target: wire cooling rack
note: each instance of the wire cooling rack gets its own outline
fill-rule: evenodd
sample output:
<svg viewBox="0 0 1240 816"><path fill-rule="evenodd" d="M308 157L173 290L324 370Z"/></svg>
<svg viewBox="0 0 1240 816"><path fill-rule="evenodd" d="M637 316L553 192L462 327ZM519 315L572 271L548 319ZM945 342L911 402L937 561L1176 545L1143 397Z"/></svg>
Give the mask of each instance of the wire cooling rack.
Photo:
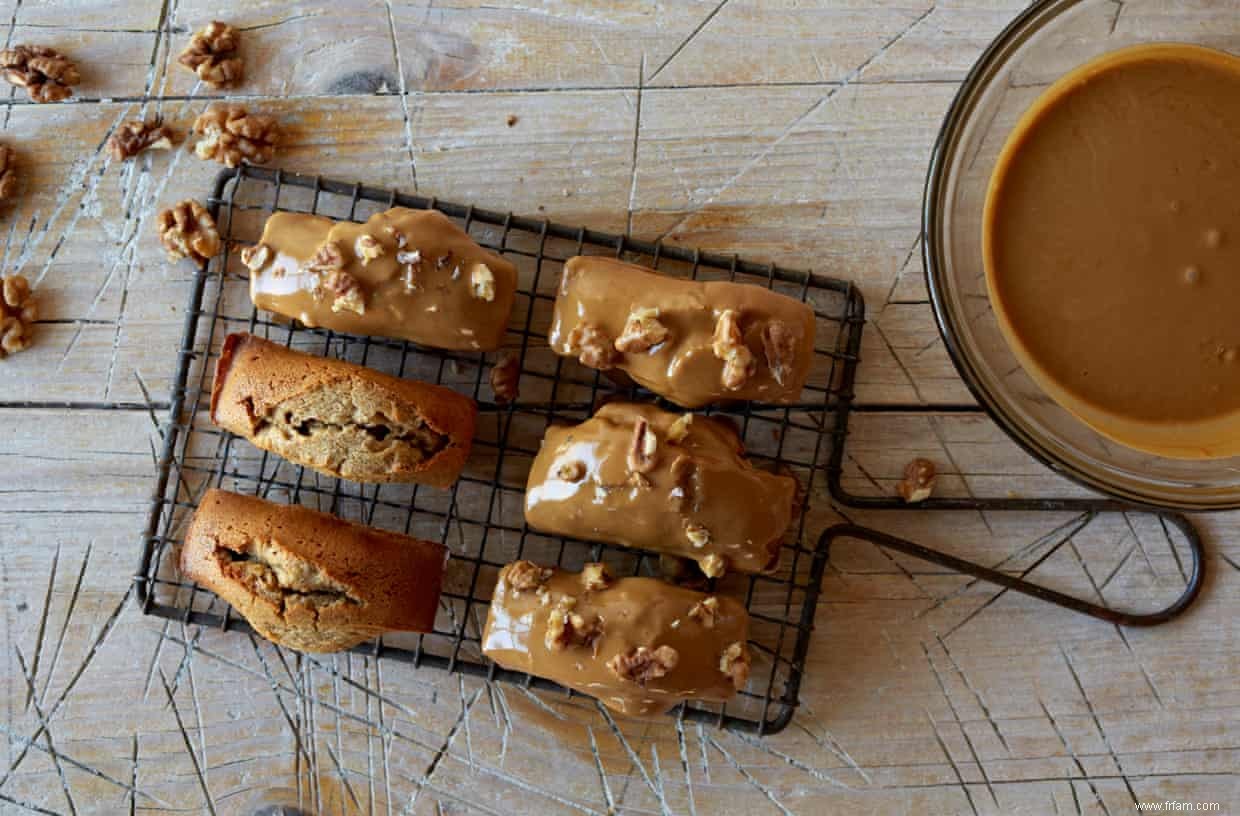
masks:
<svg viewBox="0 0 1240 816"><path fill-rule="evenodd" d="M578 570L586 561L603 560L618 574L660 575L659 558L650 553L537 533L523 523L523 495L528 470L546 428L553 422L579 423L602 401L617 396L655 402L653 394L612 381L550 351L546 333L563 262L577 254L608 254L641 263L670 275L758 284L810 303L817 320L815 358L809 381L796 404L776 406L748 403L714 409L735 421L751 459L761 467L793 473L810 496L823 481L842 383L851 383L865 313L860 294L847 282L804 272L501 213L327 179L245 166L221 173L207 204L229 249L200 267L194 278L144 545L134 582L144 612L189 623L251 631L223 600L179 577L175 564L186 523L206 489L212 486L329 511L348 519L442 542L452 551L439 614L432 634L390 633L354 650L378 657L539 688L562 689L550 681L497 667L481 653L480 638L498 569L518 557ZM359 221L392 206L437 209L457 221L479 244L505 256L520 269L518 294L503 349L520 359L520 396L512 404L497 404L487 376L498 354L440 351L405 342L341 334L277 320L254 309L248 296L248 274L234 250L257 241L267 216L276 211L303 212ZM477 399L481 408L471 460L459 482L449 491L411 485L365 485L323 476L262 451L211 424L208 414L212 374L224 337L236 331L248 331L294 348L357 362L390 373L446 385ZM744 599L751 616L752 671L749 685L727 704L690 702L676 708L677 717L767 734L786 727L795 709L827 555L827 540L810 537L807 506L784 542L777 574L725 577L715 589Z"/></svg>

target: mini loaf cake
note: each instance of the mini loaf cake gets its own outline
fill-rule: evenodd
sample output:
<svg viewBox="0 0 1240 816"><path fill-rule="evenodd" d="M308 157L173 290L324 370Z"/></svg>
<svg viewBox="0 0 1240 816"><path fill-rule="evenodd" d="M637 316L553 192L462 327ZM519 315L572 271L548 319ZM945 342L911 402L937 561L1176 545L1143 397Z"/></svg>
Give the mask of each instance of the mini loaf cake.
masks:
<svg viewBox="0 0 1240 816"><path fill-rule="evenodd" d="M397 207L375 215L363 224L304 214L276 212L267 220L260 243L243 251L242 260L250 271L250 296L257 307L318 327L362 335L375 335L408 340L431 347L459 350L493 350L499 347L507 327L517 285L517 270L510 262L482 248L444 214L434 210L415 210Z"/></svg>
<svg viewBox="0 0 1240 816"><path fill-rule="evenodd" d="M531 527L545 532L624 545L693 559L707 576L718 577L727 571L766 572L777 566L780 542L793 517L797 482L793 477L777 475L756 468L743 458L741 441L731 424L703 416L673 414L649 405L615 402L600 408L592 418L579 425L549 427L529 473L524 516Z"/></svg>
<svg viewBox="0 0 1240 816"><path fill-rule="evenodd" d="M797 402L813 360L815 317L809 305L759 286L727 282L702 282L665 276L643 267L608 258L578 256L566 262L555 304L549 342L555 353L576 357L585 365L601 370L620 369L641 385L679 405L694 408L725 400L751 400L775 403Z"/></svg>
<svg viewBox="0 0 1240 816"><path fill-rule="evenodd" d="M449 389L412 380L401 379L340 360L308 355L245 333L228 335L216 368L211 404L211 418L217 425L249 440L256 446L329 475L360 482L415 482L441 487L455 483L469 455L477 408L473 400Z"/></svg>
<svg viewBox="0 0 1240 816"><path fill-rule="evenodd" d="M301 651L324 652L343 650L389 630L430 632L435 620L447 551L442 545L356 524L300 506L281 505L212 488L198 505L180 553L180 573L219 595L241 614L257 632L276 643Z"/></svg>
<svg viewBox="0 0 1240 816"><path fill-rule="evenodd" d="M751 660L747 644L750 616L737 600L676 587L653 578L613 578L603 564L587 564L580 574L544 568L528 561L517 561L502 568L490 607L482 644L484 653L502 667L541 676L599 699L604 705L626 714L660 713L687 699L726 701L747 684Z"/></svg>

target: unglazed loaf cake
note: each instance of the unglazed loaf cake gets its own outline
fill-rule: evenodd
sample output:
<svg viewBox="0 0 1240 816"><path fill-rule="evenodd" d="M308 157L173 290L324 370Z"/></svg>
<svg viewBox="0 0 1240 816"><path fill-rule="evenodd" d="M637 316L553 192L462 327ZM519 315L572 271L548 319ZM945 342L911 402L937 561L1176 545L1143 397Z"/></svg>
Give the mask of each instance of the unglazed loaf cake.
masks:
<svg viewBox="0 0 1240 816"><path fill-rule="evenodd" d="M549 427L529 473L524 515L531 528L546 532L652 550L695 560L706 575L716 578L727 571L766 572L775 568L781 540L793 519L797 480L757 469L743 458L741 441L732 425L700 415L669 413L651 405L617 402L605 405L581 425Z"/></svg>
<svg viewBox="0 0 1240 816"><path fill-rule="evenodd" d="M814 350L815 316L807 304L756 285L720 281L702 282L665 276L646 268L605 257L577 256L565 264L555 304L549 342L556 353L576 357L590 368L622 370L639 384L683 407L696 408L718 401L743 400L783 403L796 402L809 374Z"/></svg>
<svg viewBox="0 0 1240 816"><path fill-rule="evenodd" d="M469 455L477 410L475 401L448 388L391 376L344 361L302 353L248 334L238 333L227 337L216 370L211 403L211 419L219 426L245 438L258 447L331 476L362 482L415 482L446 488L456 481Z"/></svg>
<svg viewBox="0 0 1240 816"><path fill-rule="evenodd" d="M299 505L283 505L211 488L203 498L191 521L180 555L180 572L228 601L264 638L300 651L325 652L343 650L389 630L431 632L437 610L447 552L442 545L352 523Z"/></svg>
<svg viewBox="0 0 1240 816"><path fill-rule="evenodd" d="M516 561L500 570L482 641L483 652L503 668L539 675L599 699L605 706L629 715L662 712L687 699L725 701L746 685L752 659L747 648L749 617L741 603L728 597L707 595L650 578L613 578L602 564L587 564L581 574L541 567L529 561Z"/></svg>
<svg viewBox="0 0 1240 816"><path fill-rule="evenodd" d="M436 210L415 210L397 207L375 215L362 224L306 214L278 212L268 218L259 244L242 252L242 260L250 270L250 293L255 306L311 325L355 334L391 337L443 349L466 350L496 350L501 344L515 297L518 271L510 262L478 245L450 219Z"/></svg>

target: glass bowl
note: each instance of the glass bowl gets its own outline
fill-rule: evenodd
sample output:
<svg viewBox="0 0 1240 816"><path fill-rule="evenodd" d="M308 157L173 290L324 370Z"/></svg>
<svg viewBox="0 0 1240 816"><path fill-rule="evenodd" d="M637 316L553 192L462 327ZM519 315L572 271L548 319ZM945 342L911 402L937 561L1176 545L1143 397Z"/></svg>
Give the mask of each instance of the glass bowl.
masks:
<svg viewBox="0 0 1240 816"><path fill-rule="evenodd" d="M1235 0L1040 0L1021 13L989 46L967 76L946 117L933 152L926 183L923 213L923 256L932 309L947 348L962 378L988 413L1016 442L1052 469L1090 488L1134 503L1187 510L1240 508L1240 457L1206 460L1174 459L1137 451L1107 439L1053 401L1026 373L1004 339L989 300L982 257L982 218L987 186L998 155L1021 114L1054 80L1086 61L1119 48L1147 42L1185 42L1240 54L1240 3Z"/></svg>

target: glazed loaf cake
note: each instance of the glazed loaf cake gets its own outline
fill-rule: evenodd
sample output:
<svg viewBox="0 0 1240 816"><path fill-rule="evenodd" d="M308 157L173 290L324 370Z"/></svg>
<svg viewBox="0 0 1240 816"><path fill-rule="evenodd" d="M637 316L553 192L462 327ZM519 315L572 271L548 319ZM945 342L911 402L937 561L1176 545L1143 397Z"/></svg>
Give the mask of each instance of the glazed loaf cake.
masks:
<svg viewBox="0 0 1240 816"><path fill-rule="evenodd" d="M436 615L447 552L442 545L359 525L302 506L278 504L213 488L208 491L194 514L180 554L180 572L223 598L265 638L300 651L323 652L343 650L388 630L431 632Z"/></svg>
<svg viewBox="0 0 1240 816"><path fill-rule="evenodd" d="M757 285L717 281L703 282L666 276L649 269L609 258L578 256L566 262L554 307L549 343L558 354L577 357L583 364L600 370L619 369L643 386L681 406L695 408L719 401L749 400L779 403L797 402L810 371L814 350L815 318L809 305Z"/></svg>
<svg viewBox="0 0 1240 816"><path fill-rule="evenodd" d="M408 340L436 348L463 350L495 350L501 345L515 296L518 271L509 261L479 246L449 218L436 210L415 210L398 207L375 215L363 224L298 213L276 212L268 219L259 244L242 252L242 261L249 268L251 298L256 306L312 326L363 335L376 335Z"/></svg>
<svg viewBox="0 0 1240 816"><path fill-rule="evenodd" d="M743 458L741 441L732 425L700 415L669 413L650 405L616 402L605 405L582 425L549 427L529 473L524 514L529 526L540 531L656 551L695 560L705 575L716 578L727 571L764 572L775 569L781 540L793 519L797 480L757 469Z"/></svg>
<svg viewBox="0 0 1240 816"><path fill-rule="evenodd" d="M483 652L502 667L538 675L599 699L604 705L626 714L660 713L687 699L725 701L746 685L751 660L747 644L749 617L742 604L728 597L707 595L649 578L611 578L603 564L587 564L580 574L544 568L526 560L507 564L499 574L483 636Z"/></svg>
<svg viewBox="0 0 1240 816"><path fill-rule="evenodd" d="M249 440L256 446L329 475L361 482L415 482L441 487L455 483L469 455L477 409L473 400L449 389L412 380L401 379L343 361L305 354L245 333L228 335L216 368L211 404L211 418L217 425Z"/></svg>

